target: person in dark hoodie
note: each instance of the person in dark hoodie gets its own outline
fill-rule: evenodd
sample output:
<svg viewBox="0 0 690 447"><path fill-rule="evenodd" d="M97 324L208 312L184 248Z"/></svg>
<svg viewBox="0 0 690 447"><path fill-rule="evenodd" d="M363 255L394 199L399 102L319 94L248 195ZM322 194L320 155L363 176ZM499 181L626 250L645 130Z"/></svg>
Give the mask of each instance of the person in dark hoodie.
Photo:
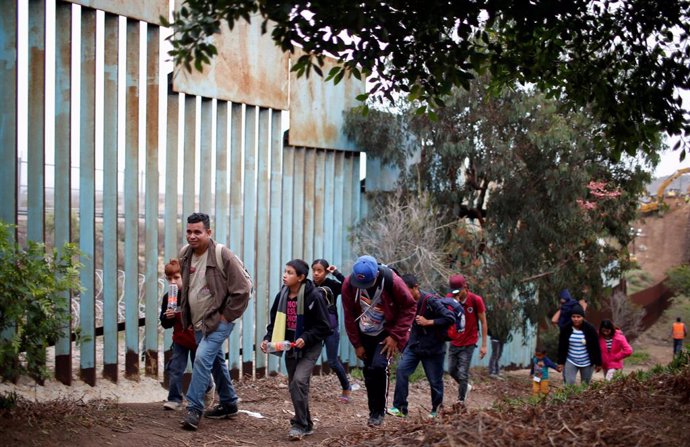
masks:
<svg viewBox="0 0 690 447"><path fill-rule="evenodd" d="M571 322L565 325L560 332L558 350L558 366L563 372L566 385L574 385L579 371L582 383L589 384L595 370L598 372L601 368L602 361L598 333L595 327L585 320L585 311L577 302L571 310Z"/></svg>
<svg viewBox="0 0 690 447"><path fill-rule="evenodd" d="M417 303L415 319L412 325L409 340L403 352L396 371L396 383L393 403L393 407L388 410L388 414L404 417L408 414L408 406L409 378L421 361L430 386L432 403L430 417L437 417L437 412L443 401L443 378L446 347L444 339L439 336L438 328L446 328L455 322L454 314L441 303L440 299L432 294L421 291L416 277L411 274L404 274L402 278Z"/></svg>
<svg viewBox="0 0 690 447"><path fill-rule="evenodd" d="M568 289L562 289L559 293L559 297L560 305L559 309L552 318L552 323L556 325L561 329L571 321L572 310L574 306L579 304L583 310L586 310L587 304L584 299L579 300L579 302L572 297Z"/></svg>
<svg viewBox="0 0 690 447"><path fill-rule="evenodd" d="M295 413L291 421L291 428L288 434L289 440L301 440L304 436L313 434L313 424L309 408L309 387L312 374L316 361L321 353L324 341L331 333L326 302L321 292L307 277L309 270L308 264L299 258L287 262L283 276L283 286L276 296L270 311L270 321L266 329L266 333L260 347L265 354L268 350L269 341L274 342L290 341L294 343L294 348L286 352L285 363L288 374L289 390ZM280 356L283 352L274 352Z"/></svg>
<svg viewBox="0 0 690 447"><path fill-rule="evenodd" d="M342 389L342 393L339 399L341 403L348 403L350 400L351 386L343 365L338 357L338 353L340 338L337 305L336 307L338 297L341 293L342 283L346 277L333 265L330 265L326 259L315 259L312 264L312 274L314 285L327 288L332 292L330 295L326 293L329 321L333 332L325 341L326 350L328 365L336 374L340 382ZM329 274L334 276L335 278L329 277Z"/></svg>

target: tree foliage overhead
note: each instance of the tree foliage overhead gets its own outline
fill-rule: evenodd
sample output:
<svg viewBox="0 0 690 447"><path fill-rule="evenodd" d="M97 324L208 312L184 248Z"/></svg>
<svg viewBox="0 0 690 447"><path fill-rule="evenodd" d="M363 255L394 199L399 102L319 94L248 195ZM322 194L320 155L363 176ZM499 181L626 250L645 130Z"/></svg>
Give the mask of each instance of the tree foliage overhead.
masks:
<svg viewBox="0 0 690 447"><path fill-rule="evenodd" d="M531 83L548 95L566 100L574 107L589 107L592 114L600 120L601 129L593 143L608 150L609 158L618 159L623 152L653 154L656 149L655 138L660 131L685 137L690 133L690 122L677 90L690 88L690 49L686 43L690 27L690 0L533 0L479 0L475 1L429 0L423 2L364 0L259 1L255 0L188 0L174 16L171 54L176 62L190 69L193 62L199 70L217 51L207 38L219 32L224 21L231 27L239 20L263 20L264 30L268 20L275 23L271 38L284 50L292 52L297 45L307 52L292 68L301 75L313 70L320 74L324 55L336 56L343 65L324 75L337 82L347 73L358 78L367 76L371 83L370 94L392 101L398 91L435 109L442 106L454 87L468 88L476 74L490 73L494 87Z"/></svg>
<svg viewBox="0 0 690 447"><path fill-rule="evenodd" d="M602 298L602 271L610 278L616 278L627 259L627 245L630 240L629 224L636 216L637 198L650 175L637 165L641 160L610 161L605 150L593 150L591 142L601 130L601 125L589 110L572 111L562 103L532 89L505 89L495 96L486 93L489 84L478 80L471 83L469 90L457 89L449 98L435 121L414 112L414 107L388 114L381 111L367 117L351 112L345 123L351 137L362 144L374 128L381 135L397 136L400 131L381 132L380 128L401 126L414 136L419 152L418 162L400 175L400 186L413 194L428 193L434 204L445 213L428 217L438 225L471 218L480 223L480 239L468 237L460 227L447 236L449 265L471 277L474 289L492 299L507 318L503 325L512 325L517 312L534 319L555 307L558 289L568 288L578 296L594 301ZM386 141L378 139L378 155L386 154L401 166L400 159L411 155L398 149L398 137ZM529 299L536 289L542 298L538 301Z"/></svg>

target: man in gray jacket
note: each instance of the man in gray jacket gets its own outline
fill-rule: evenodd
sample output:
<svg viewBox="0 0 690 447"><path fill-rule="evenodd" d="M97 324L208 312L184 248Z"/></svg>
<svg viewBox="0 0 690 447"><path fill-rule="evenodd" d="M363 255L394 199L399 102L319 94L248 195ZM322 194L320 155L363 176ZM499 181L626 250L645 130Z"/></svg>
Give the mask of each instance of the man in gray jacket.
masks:
<svg viewBox="0 0 690 447"><path fill-rule="evenodd" d="M187 246L182 249L179 256L182 271L183 287L180 298L183 327L193 326L198 344L191 381L186 395L188 403L187 412L182 424L185 429L196 430L204 407L204 395L212 373L220 401L216 407L206 412L205 417L217 419L233 417L238 413L237 402L238 398L233 386L225 360L222 347L232 332L235 320L240 317L247 307L251 289L251 282L241 261L226 247L221 247L220 257L216 253L217 247L211 236L209 215L202 213L194 213L188 217L186 231ZM219 266L217 259L223 262Z"/></svg>

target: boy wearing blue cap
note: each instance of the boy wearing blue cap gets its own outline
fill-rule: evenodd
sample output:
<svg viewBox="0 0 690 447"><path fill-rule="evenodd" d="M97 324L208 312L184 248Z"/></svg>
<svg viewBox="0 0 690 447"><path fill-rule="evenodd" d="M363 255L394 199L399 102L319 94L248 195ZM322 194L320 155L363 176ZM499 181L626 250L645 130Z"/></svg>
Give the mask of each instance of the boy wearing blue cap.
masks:
<svg viewBox="0 0 690 447"><path fill-rule="evenodd" d="M354 263L351 275L345 279L342 288L342 299L345 327L350 341L355 349L357 357L364 362L363 374L367 392L369 411L368 426L382 426L386 408L389 380L389 364L392 357L404 348L409 336L409 331L415 317L416 303L404 281L390 268L378 264L373 256L362 256Z"/></svg>

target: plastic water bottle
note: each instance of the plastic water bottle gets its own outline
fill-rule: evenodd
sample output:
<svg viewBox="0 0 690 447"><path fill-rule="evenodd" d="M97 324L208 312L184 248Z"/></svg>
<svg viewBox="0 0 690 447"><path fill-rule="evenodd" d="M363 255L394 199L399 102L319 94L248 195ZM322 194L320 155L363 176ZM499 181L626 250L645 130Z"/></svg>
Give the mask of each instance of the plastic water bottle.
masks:
<svg viewBox="0 0 690 447"><path fill-rule="evenodd" d="M167 308L177 312L178 308L178 286L174 282L169 285Z"/></svg>
<svg viewBox="0 0 690 447"><path fill-rule="evenodd" d="M269 342L267 346L267 352L278 352L287 351L291 349L295 346L296 343L285 340L286 341Z"/></svg>

